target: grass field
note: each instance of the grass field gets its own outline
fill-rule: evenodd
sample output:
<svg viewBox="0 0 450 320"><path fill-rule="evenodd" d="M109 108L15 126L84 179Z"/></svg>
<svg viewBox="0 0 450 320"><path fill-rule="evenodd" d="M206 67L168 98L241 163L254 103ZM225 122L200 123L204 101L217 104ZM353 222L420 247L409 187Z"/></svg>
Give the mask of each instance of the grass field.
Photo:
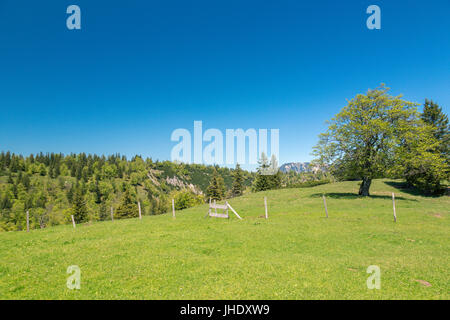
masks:
<svg viewBox="0 0 450 320"><path fill-rule="evenodd" d="M357 182L343 182L302 189L287 189L250 194L229 201L244 220L240 221L233 215L231 219L203 218L207 210L206 205L178 212L174 221L170 214L118 221L80 225L74 230L70 224L36 231L0 233L0 299L409 299L450 299L450 285L448 273L450 265L450 201L448 196L436 198L418 196L398 189L395 182L376 179L371 190L373 197L364 199L355 196L358 186ZM71 264L81 267L81 290L70 290L66 287L67 269ZM381 289L369 290L366 285L367 276L366 270L369 265L378 265L381 269ZM391 192L396 192L398 222L393 223ZM325 218L321 193L327 194L329 218ZM264 196L268 197L269 219L264 220Z"/></svg>

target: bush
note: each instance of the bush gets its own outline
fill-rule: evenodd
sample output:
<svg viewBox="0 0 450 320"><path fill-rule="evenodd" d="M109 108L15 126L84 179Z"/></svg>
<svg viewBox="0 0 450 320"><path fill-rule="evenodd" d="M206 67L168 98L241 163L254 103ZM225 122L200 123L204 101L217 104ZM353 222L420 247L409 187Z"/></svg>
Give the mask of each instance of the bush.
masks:
<svg viewBox="0 0 450 320"><path fill-rule="evenodd" d="M300 183L292 184L293 185L288 185L287 188L307 188L316 186L330 183L331 181L328 179L322 179L324 180L308 181Z"/></svg>
<svg viewBox="0 0 450 320"><path fill-rule="evenodd" d="M177 191L173 193L172 192L172 197L174 200L175 204L175 208L176 210L180 210L192 207L203 203L203 197L197 195L191 191L187 190L180 190L182 191Z"/></svg>

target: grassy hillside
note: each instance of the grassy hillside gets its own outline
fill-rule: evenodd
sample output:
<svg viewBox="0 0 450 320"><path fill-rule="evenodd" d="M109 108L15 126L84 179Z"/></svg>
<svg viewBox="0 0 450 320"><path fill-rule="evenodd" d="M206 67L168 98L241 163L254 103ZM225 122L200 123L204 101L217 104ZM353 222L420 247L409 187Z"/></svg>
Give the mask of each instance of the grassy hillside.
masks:
<svg viewBox="0 0 450 320"><path fill-rule="evenodd" d="M302 189L288 189L250 194L229 201L244 219L203 219L208 207L201 206L178 212L174 221L169 214L127 220L80 225L74 230L69 224L41 230L0 233L0 299L274 299L450 299L450 282L448 277L450 244L450 202L448 197L421 197L396 188L397 183L378 179L373 186L372 197L364 199L355 196L358 187L357 182L343 182ZM381 290L368 290L366 284L367 276L366 270L369 265L378 265L381 269ZM70 264L81 267L81 290L66 289L67 268ZM398 223L393 222L391 192L396 192ZM329 218L325 218L321 194L327 194ZM269 220L264 220L264 195L269 199Z"/></svg>
<svg viewBox="0 0 450 320"><path fill-rule="evenodd" d="M26 226L26 210L30 215L30 227L34 229L70 223L74 207L73 197L76 193L81 194L82 202L86 202L86 214L82 217L74 216L79 221L97 221L109 218L110 207L117 209L123 199L124 190L129 190L134 202L140 201L143 215L153 215L165 213L170 209L170 197L178 198L174 194L181 190L190 192L192 197L202 198L215 171L221 176L227 189L231 188L234 170L229 168L219 168L198 164L185 164L168 161L154 161L150 158L134 157L130 159L119 155L101 156L82 153L66 155L52 153L23 156L8 152L0 152L0 231L24 230ZM247 187L251 186L255 173L243 171L243 185Z"/></svg>

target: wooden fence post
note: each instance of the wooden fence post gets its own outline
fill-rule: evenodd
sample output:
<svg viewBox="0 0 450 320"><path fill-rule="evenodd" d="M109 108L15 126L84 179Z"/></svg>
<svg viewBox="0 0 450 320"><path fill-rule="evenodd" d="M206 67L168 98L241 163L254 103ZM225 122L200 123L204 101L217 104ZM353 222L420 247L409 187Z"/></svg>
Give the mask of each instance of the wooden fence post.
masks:
<svg viewBox="0 0 450 320"><path fill-rule="evenodd" d="M268 198L264 197L265 212L265 218L268 219L268 212L267 203L267 199Z"/></svg>
<svg viewBox="0 0 450 320"><path fill-rule="evenodd" d="M142 219L141 210L140 200L139 202L138 200L138 205L139 215L139 219Z"/></svg>
<svg viewBox="0 0 450 320"><path fill-rule="evenodd" d="M172 199L172 210L173 218L176 218L175 214L175 210L174 199Z"/></svg>
<svg viewBox="0 0 450 320"><path fill-rule="evenodd" d="M27 232L29 232L29 211L28 209L26 213L27 225Z"/></svg>
<svg viewBox="0 0 450 320"><path fill-rule="evenodd" d="M326 212L326 216L328 219L328 213L326 201L325 195L323 193L323 197L324 207Z"/></svg>
<svg viewBox="0 0 450 320"><path fill-rule="evenodd" d="M111 220L114 221L113 214L113 206L111 206Z"/></svg>
<svg viewBox="0 0 450 320"><path fill-rule="evenodd" d="M228 210L229 208L228 203L229 202L225 201L226 210L226 214L228 219L230 218L229 215Z"/></svg>
<svg viewBox="0 0 450 320"><path fill-rule="evenodd" d="M395 203L395 196L393 192L392 194L393 208L394 222L398 221L397 220L396 212Z"/></svg>
<svg viewBox="0 0 450 320"><path fill-rule="evenodd" d="M205 216L204 218L208 217L209 215L210 217L211 211L211 196L209 199L209 207L208 212Z"/></svg>
<svg viewBox="0 0 450 320"><path fill-rule="evenodd" d="M73 227L76 228L75 219L74 221L74 217L75 216L71 215L72 223L73 223Z"/></svg>

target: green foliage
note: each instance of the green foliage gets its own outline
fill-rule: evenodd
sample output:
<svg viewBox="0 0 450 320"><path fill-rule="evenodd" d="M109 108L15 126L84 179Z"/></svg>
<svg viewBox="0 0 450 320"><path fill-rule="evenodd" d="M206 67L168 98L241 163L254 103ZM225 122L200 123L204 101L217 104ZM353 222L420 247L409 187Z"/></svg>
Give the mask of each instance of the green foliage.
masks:
<svg viewBox="0 0 450 320"><path fill-rule="evenodd" d="M412 133L406 136L402 146L403 155L402 160L405 167L405 177L408 183L420 190L424 193L432 195L443 193L446 189L444 182L449 180L450 167L450 138L448 117L443 113L441 108L432 101L426 100L421 118L425 125L415 129ZM417 134L418 129L422 131L422 134Z"/></svg>
<svg viewBox="0 0 450 320"><path fill-rule="evenodd" d="M325 180L320 180L301 182L296 184L292 184L287 187L289 188L308 188L317 186L330 183L331 181L328 179L323 179Z"/></svg>
<svg viewBox="0 0 450 320"><path fill-rule="evenodd" d="M77 187L75 191L73 197L73 211L74 219L76 223L82 223L87 221L88 219L88 214L86 205L86 201L83 194L81 187Z"/></svg>
<svg viewBox="0 0 450 320"><path fill-rule="evenodd" d="M186 209L203 203L203 197L199 195L197 195L191 191L189 190L179 190L181 191L176 191L171 193L171 198L173 198L174 199L175 209L178 210Z"/></svg>
<svg viewBox="0 0 450 320"><path fill-rule="evenodd" d="M123 195L121 202L114 214L115 217L119 219L138 217L138 209L137 202L135 197L131 192L129 187L127 187Z"/></svg>
<svg viewBox="0 0 450 320"><path fill-rule="evenodd" d="M158 197L152 197L150 200L150 211L152 215L157 215L167 213L169 210L170 204L169 200L167 196L163 194L162 194Z"/></svg>
<svg viewBox="0 0 450 320"><path fill-rule="evenodd" d="M450 127L448 117L444 112L443 114L442 108L431 100L426 99L421 117L424 122L432 127L432 133L436 139L439 143L437 149L449 162L450 152Z"/></svg>
<svg viewBox="0 0 450 320"><path fill-rule="evenodd" d="M88 220L109 220L109 209L111 205L118 204L122 202L122 195L128 185L134 186L136 196L146 200L141 202L142 211L152 214L159 214L166 213L171 206L168 196L173 191L186 189L193 190L195 194L204 193L209 185L209 180L214 171L223 179L225 189L231 188L234 170L227 168L218 168L197 164L178 164L168 161L161 162L136 156L129 160L125 157L118 154L108 156L88 155L84 153L65 155L52 153L48 154L41 153L25 157L8 152L0 152L0 230L19 230L23 227L19 219L15 219L12 210L15 203L20 201L27 208L34 212L43 209L45 213L36 218L36 223L32 223L32 228L41 228L62 223L69 223L73 205L74 194L78 186L85 200ZM255 173L242 171L244 187L251 185ZM16 213L19 208L16 204Z"/></svg>
<svg viewBox="0 0 450 320"><path fill-rule="evenodd" d="M215 168L213 172L209 187L207 188L206 193L206 197L207 199L216 200L221 200L225 198L225 187L223 178L220 176Z"/></svg>
<svg viewBox="0 0 450 320"><path fill-rule="evenodd" d="M257 171L257 175L253 184L252 189L253 192L265 191L266 190L277 189L281 187L282 173L278 169L277 161L273 155L269 163L267 156L263 152L259 161L259 166Z"/></svg>
<svg viewBox="0 0 450 320"><path fill-rule="evenodd" d="M314 149L314 154L318 163L329 167L331 172L337 177L343 179L363 179L358 194L368 196L372 179L393 175L408 176L413 168L419 168L429 172L433 179L439 179L444 176L441 158L428 154L436 143L435 139L430 135L427 127L420 119L414 103L406 101L388 94L389 89L382 85L378 88L368 91L366 95L359 94L331 120L327 132L320 135L319 143ZM434 190L435 186L429 186Z"/></svg>
<svg viewBox="0 0 450 320"><path fill-rule="evenodd" d="M424 194L433 195L443 193L447 187L442 183L449 179L449 174L450 170L449 165L441 151L442 144L435 136L435 128L430 125L422 123L421 125L409 127L405 129L402 135L403 139L399 147L397 152L401 166L397 166L393 171L396 173L401 170L402 175L410 185L415 187Z"/></svg>
<svg viewBox="0 0 450 320"><path fill-rule="evenodd" d="M231 197L242 196L245 188L244 185L244 181L243 172L239 164L237 164L235 170L233 174L233 180L232 187L230 193Z"/></svg>

